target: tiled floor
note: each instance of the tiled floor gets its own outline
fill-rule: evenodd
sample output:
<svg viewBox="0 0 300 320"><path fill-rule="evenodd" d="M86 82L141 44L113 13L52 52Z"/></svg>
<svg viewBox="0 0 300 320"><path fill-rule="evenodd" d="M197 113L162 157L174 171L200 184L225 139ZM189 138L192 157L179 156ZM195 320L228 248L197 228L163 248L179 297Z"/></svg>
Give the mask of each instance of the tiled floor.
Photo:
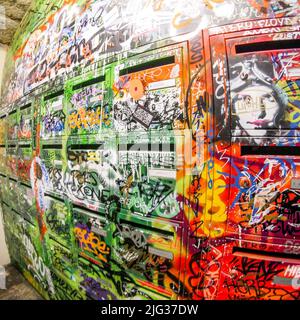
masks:
<svg viewBox="0 0 300 320"><path fill-rule="evenodd" d="M31 285L27 281L15 267L11 265L7 265L5 268L7 276L6 279L6 290L0 289L0 300L41 300L43 299Z"/></svg>

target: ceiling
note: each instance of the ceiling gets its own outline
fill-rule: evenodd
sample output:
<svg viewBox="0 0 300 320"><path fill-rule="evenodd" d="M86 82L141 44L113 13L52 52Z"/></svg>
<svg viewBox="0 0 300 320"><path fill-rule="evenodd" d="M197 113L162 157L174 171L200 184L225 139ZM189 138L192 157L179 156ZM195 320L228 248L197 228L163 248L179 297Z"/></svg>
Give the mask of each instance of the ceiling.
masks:
<svg viewBox="0 0 300 320"><path fill-rule="evenodd" d="M23 17L25 13L29 8L30 5L33 0L0 0L0 44L10 45L14 34Z"/></svg>

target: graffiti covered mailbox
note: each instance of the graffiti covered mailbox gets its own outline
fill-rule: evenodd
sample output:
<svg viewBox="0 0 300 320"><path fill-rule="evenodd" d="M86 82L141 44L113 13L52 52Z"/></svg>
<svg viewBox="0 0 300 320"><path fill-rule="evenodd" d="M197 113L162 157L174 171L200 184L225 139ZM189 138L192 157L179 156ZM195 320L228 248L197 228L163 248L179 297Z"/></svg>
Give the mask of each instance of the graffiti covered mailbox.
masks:
<svg viewBox="0 0 300 320"><path fill-rule="evenodd" d="M300 116L299 1L177 1L173 0L157 1L140 0L133 6L131 1L58 1L54 7L43 0L35 1L13 43L6 68L3 99L0 114L0 188L7 242L12 260L38 291L47 299L146 299L242 299L299 300L299 233L300 217L299 124Z"/></svg>

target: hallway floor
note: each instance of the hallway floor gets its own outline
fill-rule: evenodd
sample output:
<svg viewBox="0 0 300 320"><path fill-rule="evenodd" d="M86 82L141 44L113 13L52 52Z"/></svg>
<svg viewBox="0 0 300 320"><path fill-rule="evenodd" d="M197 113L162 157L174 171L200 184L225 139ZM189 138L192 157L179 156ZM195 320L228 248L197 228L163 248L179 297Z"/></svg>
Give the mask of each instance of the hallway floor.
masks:
<svg viewBox="0 0 300 320"><path fill-rule="evenodd" d="M6 281L6 290L0 289L0 300L44 300L31 285L27 281L17 269L12 265L6 265L5 268L7 276Z"/></svg>

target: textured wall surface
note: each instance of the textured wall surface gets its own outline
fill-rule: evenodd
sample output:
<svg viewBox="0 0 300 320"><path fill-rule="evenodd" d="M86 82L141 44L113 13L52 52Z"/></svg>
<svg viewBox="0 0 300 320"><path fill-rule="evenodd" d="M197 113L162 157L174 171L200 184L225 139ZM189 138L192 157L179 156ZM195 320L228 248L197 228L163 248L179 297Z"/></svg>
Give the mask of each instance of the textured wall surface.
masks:
<svg viewBox="0 0 300 320"><path fill-rule="evenodd" d="M8 54L5 66L3 106L0 112L0 186L6 236L11 259L46 299L249 299L300 300L298 279L300 244L300 151L300 61L299 50L300 30L299 1L189 0L123 0L37 0L17 31Z"/></svg>
<svg viewBox="0 0 300 320"><path fill-rule="evenodd" d="M17 29L24 15L29 8L32 0L0 0L0 14L5 16L5 20L4 24L5 28L0 28L0 43L7 45L11 43L13 36ZM2 16L1 19L4 19Z"/></svg>

